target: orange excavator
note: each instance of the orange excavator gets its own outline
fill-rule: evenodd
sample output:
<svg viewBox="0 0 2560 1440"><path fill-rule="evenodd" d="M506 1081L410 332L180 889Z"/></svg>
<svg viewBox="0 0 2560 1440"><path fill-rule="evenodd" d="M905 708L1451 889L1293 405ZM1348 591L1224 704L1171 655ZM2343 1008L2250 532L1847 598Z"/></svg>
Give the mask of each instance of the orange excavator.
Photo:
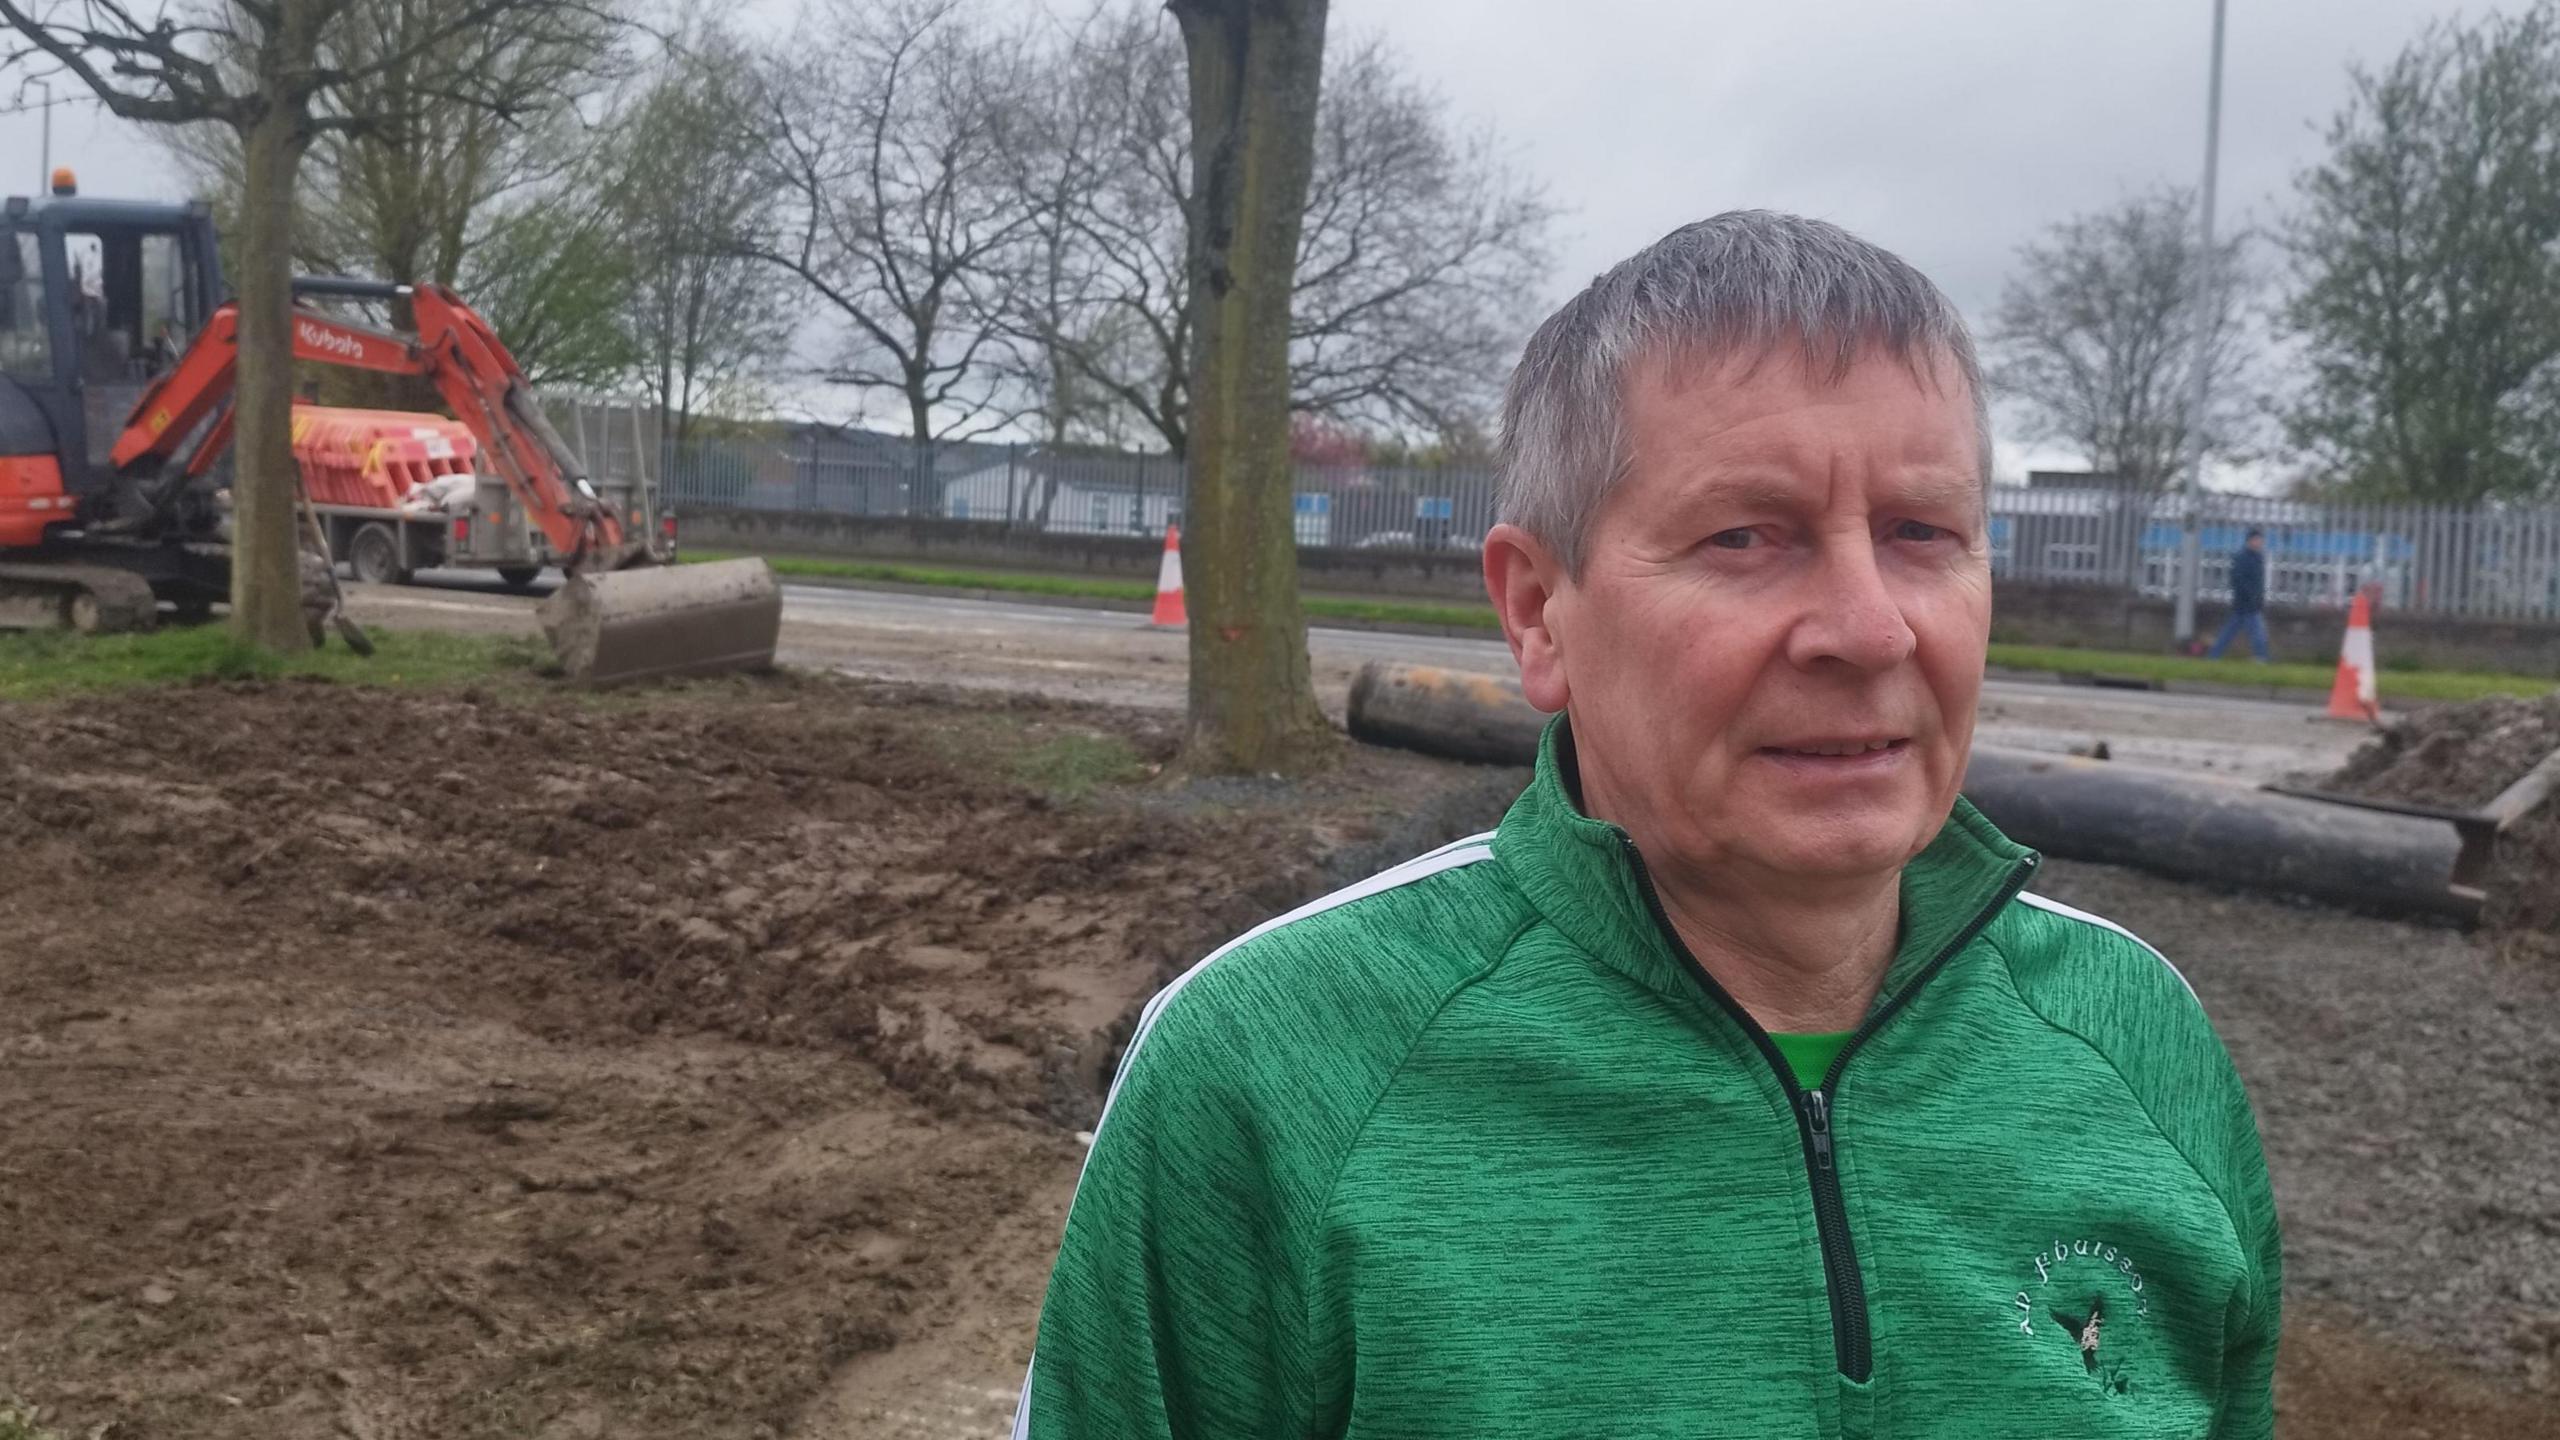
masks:
<svg viewBox="0 0 2560 1440"><path fill-rule="evenodd" d="M104 632L151 626L165 602L183 617L199 616L229 593L220 496L230 459L239 308L225 294L207 207L82 199L63 171L50 199L0 204L0 626L59 626ZM521 368L485 320L444 287L341 278L296 279L292 345L298 361L426 378L477 444L474 481L447 513L415 526L392 514L333 513L323 527L362 569L367 545L397 547L376 567L400 573L432 565L487 568L520 585L549 564L565 570L592 624L633 616L621 662L645 674L734 667L741 656L770 658L780 608L768 575L748 576L717 566L672 567L674 530L641 477L594 478L550 423ZM417 326L407 335L350 321L305 301L386 302L407 299Z"/></svg>

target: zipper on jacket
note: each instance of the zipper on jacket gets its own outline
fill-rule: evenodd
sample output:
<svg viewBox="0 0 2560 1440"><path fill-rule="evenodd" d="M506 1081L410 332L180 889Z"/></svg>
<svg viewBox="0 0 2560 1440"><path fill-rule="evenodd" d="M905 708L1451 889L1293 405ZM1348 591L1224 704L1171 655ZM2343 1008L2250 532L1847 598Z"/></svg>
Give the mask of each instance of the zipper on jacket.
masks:
<svg viewBox="0 0 2560 1440"><path fill-rule="evenodd" d="M1870 1318L1837 1172L1832 1124L1834 1101L1847 1062L1864 1043L1907 1004L1912 996L1972 940L2022 890L2039 863L2032 854L2017 863L1999 893L1850 1035L1816 1088L1804 1089L1769 1034L1704 968L1669 921L1649 871L1631 836L1620 835L1652 919L1697 984L1744 1030L1770 1064L1795 1110L1822 1255L1839 1373L1853 1382L1865 1383L1873 1372Z"/></svg>

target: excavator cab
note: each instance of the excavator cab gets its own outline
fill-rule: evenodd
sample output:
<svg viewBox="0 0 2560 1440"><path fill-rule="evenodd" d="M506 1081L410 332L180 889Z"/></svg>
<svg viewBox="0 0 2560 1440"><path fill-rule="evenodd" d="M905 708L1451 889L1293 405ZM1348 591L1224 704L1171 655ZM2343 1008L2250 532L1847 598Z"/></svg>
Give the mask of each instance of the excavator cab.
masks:
<svg viewBox="0 0 2560 1440"><path fill-rule="evenodd" d="M62 171L49 198L11 197L0 203L0 546L34 543L36 536L8 533L11 508L41 529L113 518L119 504L110 452L137 399L155 378L172 367L225 296L214 227L209 206L83 198ZM59 471L52 485L36 483L42 467ZM29 499L53 500L45 510L25 511Z"/></svg>
<svg viewBox="0 0 2560 1440"><path fill-rule="evenodd" d="M155 624L161 603L198 616L229 594L230 558L211 493L229 447L239 312L224 293L210 207L80 199L66 170L47 199L0 202L0 627L130 630ZM520 366L488 323L442 286L306 276L293 282L299 300L411 301L415 333L381 330L296 303L291 342L297 360L432 379L487 461L471 506L441 523L435 556L527 578L554 562L572 573L541 616L570 676L591 684L770 665L779 628L780 592L760 559L681 567L654 535L654 504L641 477L599 482L552 426ZM383 530L382 511L354 535Z"/></svg>

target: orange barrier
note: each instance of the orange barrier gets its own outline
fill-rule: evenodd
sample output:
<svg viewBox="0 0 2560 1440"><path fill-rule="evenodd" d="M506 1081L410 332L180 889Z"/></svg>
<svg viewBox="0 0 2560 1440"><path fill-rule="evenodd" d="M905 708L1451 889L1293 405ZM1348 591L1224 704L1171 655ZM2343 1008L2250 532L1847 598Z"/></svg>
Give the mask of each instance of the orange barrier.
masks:
<svg viewBox="0 0 2560 1440"><path fill-rule="evenodd" d="M398 507L415 489L440 476L471 473L479 446L465 425L433 414L298 405L293 410L292 447L314 503L389 509Z"/></svg>

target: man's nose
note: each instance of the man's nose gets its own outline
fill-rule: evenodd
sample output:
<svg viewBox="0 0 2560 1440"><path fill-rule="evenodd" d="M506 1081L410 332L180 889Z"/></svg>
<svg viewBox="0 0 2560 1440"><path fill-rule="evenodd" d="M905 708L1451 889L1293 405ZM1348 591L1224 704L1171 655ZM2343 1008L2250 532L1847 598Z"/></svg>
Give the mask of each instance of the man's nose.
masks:
<svg viewBox="0 0 2560 1440"><path fill-rule="evenodd" d="M1789 637L1789 660L1800 668L1813 668L1824 662L1844 663L1864 671L1887 671L1912 656L1917 639L1882 571L1872 539L1861 535L1843 538L1823 546L1823 561L1812 573L1803 613Z"/></svg>

